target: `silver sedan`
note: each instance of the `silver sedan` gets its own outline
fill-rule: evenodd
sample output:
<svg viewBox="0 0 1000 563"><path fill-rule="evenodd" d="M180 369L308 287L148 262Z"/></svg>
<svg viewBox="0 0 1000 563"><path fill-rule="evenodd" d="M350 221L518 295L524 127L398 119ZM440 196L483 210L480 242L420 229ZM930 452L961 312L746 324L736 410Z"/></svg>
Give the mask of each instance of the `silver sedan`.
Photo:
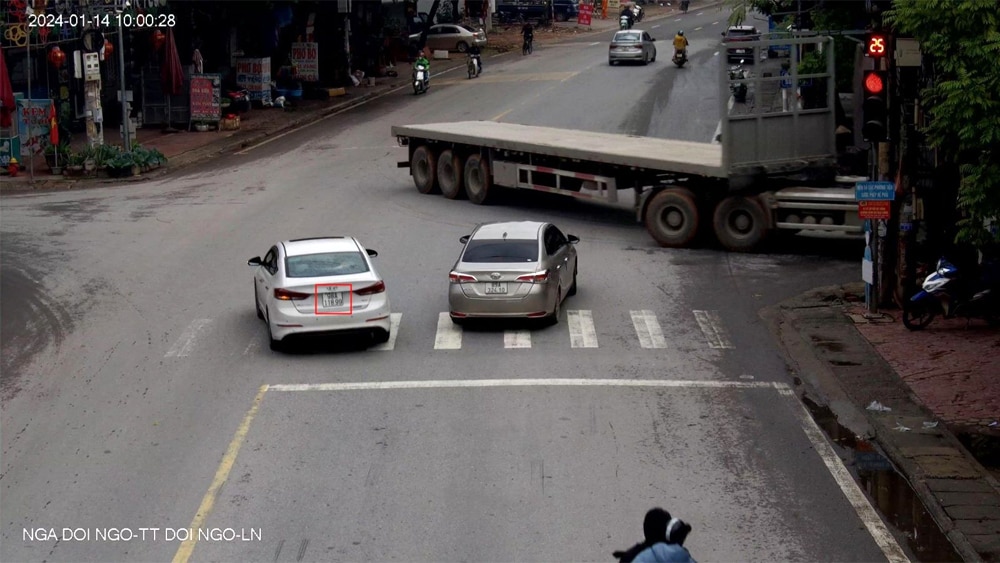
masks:
<svg viewBox="0 0 1000 563"><path fill-rule="evenodd" d="M459 240L465 245L460 256L449 274L449 295L450 317L457 325L470 318L546 318L553 324L558 322L561 304L565 297L576 294L578 264L575 244L580 240L576 236L564 234L553 224L532 221L484 223Z"/></svg>
<svg viewBox="0 0 1000 563"><path fill-rule="evenodd" d="M656 40L650 36L648 32L637 29L617 31L609 46L609 64L613 65L622 61L632 61L644 64L655 61L657 52L654 44Z"/></svg>

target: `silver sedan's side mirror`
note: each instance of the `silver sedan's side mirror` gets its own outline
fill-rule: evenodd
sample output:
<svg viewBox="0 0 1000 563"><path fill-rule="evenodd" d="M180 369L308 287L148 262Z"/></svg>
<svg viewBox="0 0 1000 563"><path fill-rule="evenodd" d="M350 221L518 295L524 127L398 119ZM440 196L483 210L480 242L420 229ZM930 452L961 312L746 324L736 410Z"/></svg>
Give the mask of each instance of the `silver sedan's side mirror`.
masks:
<svg viewBox="0 0 1000 563"><path fill-rule="evenodd" d="M567 235L567 239L570 244L575 244L579 242L580 238L574 235Z"/></svg>
<svg viewBox="0 0 1000 563"><path fill-rule="evenodd" d="M470 238L470 235L465 235L459 238L461 243L466 244Z"/></svg>
<svg viewBox="0 0 1000 563"><path fill-rule="evenodd" d="M259 256L249 259L248 262L247 262L249 266L261 266L262 264L261 258Z"/></svg>
<svg viewBox="0 0 1000 563"><path fill-rule="evenodd" d="M378 256L378 252L376 250L372 249L366 249L367 254L372 257L376 257Z"/></svg>

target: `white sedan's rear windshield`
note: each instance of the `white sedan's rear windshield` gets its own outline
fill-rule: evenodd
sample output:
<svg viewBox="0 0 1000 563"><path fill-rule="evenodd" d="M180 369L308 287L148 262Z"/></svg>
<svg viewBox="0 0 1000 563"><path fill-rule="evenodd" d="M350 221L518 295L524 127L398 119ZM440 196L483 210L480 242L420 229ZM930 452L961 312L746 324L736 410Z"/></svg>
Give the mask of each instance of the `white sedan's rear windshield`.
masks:
<svg viewBox="0 0 1000 563"><path fill-rule="evenodd" d="M292 256L286 258L287 276L296 278L335 276L363 273L369 271L368 264L360 252L351 251L349 252L337 252Z"/></svg>
<svg viewBox="0 0 1000 563"><path fill-rule="evenodd" d="M462 257L462 262L493 263L517 263L534 262L538 260L538 242L533 239L481 239L469 241Z"/></svg>
<svg viewBox="0 0 1000 563"><path fill-rule="evenodd" d="M641 37L639 33L617 33L614 37L613 42L636 42L640 41Z"/></svg>

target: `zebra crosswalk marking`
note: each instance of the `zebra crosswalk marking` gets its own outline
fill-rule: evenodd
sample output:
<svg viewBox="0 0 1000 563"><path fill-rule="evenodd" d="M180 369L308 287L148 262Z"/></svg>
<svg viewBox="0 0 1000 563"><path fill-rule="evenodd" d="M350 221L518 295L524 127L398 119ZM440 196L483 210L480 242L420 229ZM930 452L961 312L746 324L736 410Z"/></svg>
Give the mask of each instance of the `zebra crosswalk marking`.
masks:
<svg viewBox="0 0 1000 563"><path fill-rule="evenodd" d="M666 348L666 342L656 316L654 312L650 310L641 310L639 311L630 311L631 318L642 348Z"/></svg>
<svg viewBox="0 0 1000 563"><path fill-rule="evenodd" d="M460 349L462 345L462 329L453 323L448 312L439 312L434 348L450 350L455 349Z"/></svg>
<svg viewBox="0 0 1000 563"><path fill-rule="evenodd" d="M571 348L598 348L598 340L591 310L567 310L567 319L569 328Z"/></svg>
<svg viewBox="0 0 1000 563"><path fill-rule="evenodd" d="M531 348L531 332L528 330L506 330L504 333L504 348Z"/></svg>

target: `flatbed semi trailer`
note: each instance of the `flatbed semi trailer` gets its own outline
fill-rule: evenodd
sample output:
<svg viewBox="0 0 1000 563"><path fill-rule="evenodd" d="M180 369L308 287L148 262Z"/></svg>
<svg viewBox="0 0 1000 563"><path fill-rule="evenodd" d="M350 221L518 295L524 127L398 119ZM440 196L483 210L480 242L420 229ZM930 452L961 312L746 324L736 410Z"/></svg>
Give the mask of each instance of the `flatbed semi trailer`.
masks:
<svg viewBox="0 0 1000 563"><path fill-rule="evenodd" d="M440 193L451 199L466 197L475 204L487 204L498 188L535 190L598 201L618 202L618 190L635 189L635 215L661 247L688 247L709 223L720 243L732 251L752 251L775 229L825 236L860 235L861 229L852 183L862 178L835 178L832 173L835 162L832 88L826 108L763 115L723 113L723 143L716 144L486 121L470 121L393 126L391 132L408 151L408 158L397 165L409 168L416 188L422 193ZM802 183L803 175L817 179ZM832 53L828 72L832 79ZM782 137L771 142L768 134ZM805 77L827 77L822 73ZM770 79L756 76L758 82Z"/></svg>

